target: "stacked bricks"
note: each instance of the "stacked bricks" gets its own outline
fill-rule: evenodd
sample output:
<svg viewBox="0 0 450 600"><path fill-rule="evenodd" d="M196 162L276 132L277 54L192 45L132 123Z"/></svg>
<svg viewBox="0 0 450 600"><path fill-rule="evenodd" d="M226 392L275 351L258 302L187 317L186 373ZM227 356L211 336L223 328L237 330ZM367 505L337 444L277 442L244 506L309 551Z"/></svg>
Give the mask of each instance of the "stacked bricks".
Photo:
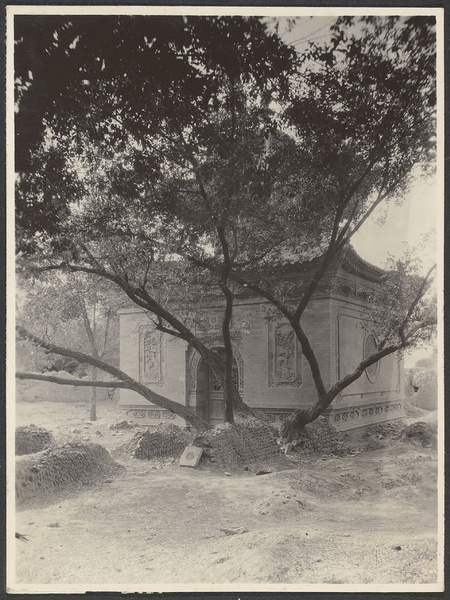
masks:
<svg viewBox="0 0 450 600"><path fill-rule="evenodd" d="M52 433L43 428L32 425L16 428L15 441L15 452L17 456L19 456L36 453L48 448L53 444L54 440Z"/></svg>
<svg viewBox="0 0 450 600"><path fill-rule="evenodd" d="M241 419L236 417L236 424L224 423L194 439L193 445L203 448L205 456L209 458L217 467L222 468L244 467L252 463L273 457L279 454L279 448L272 427L254 418Z"/></svg>
<svg viewBox="0 0 450 600"><path fill-rule="evenodd" d="M105 448L96 444L89 444L73 443L62 447L49 449L31 456L24 456L16 459L16 496L18 500L24 500L46 492L51 492L77 482L84 480L90 476L99 474L118 466L112 459Z"/></svg>
<svg viewBox="0 0 450 600"><path fill-rule="evenodd" d="M161 424L153 431L147 430L143 432L141 431L137 432L130 441L125 444L123 449L130 453L134 458L142 460L150 460L155 458L180 455L186 446L190 444L192 440L192 435L172 424Z"/></svg>
<svg viewBox="0 0 450 600"><path fill-rule="evenodd" d="M295 451L304 454L320 453L325 454L334 453L340 449L341 444L340 439L340 435L327 421L325 417L319 417L318 419L304 427L297 439L289 444L289 450Z"/></svg>

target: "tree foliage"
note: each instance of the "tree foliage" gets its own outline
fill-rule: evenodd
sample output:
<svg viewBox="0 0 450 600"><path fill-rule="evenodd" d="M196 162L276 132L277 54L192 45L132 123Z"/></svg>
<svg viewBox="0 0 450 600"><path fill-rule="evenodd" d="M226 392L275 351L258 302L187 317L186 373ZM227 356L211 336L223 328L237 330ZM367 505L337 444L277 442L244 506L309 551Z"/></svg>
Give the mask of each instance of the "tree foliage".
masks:
<svg viewBox="0 0 450 600"><path fill-rule="evenodd" d="M384 292L393 318L376 354L360 364L353 374L326 391L315 352L302 326L303 313L327 271L345 253L351 239L383 202L400 202L419 168L426 174L434 164L435 110L435 49L433 20L425 17L342 17L335 22L326 41L297 56L261 19L236 17L126 17L30 19L16 16L17 130L18 138L16 162L19 171L17 199L18 253L26 264L48 272L65 270L99 276L119 286L134 303L153 314L157 328L190 342L221 375L230 398L232 351L230 329L235 293L248 289L271 303L291 324L313 373L319 402L306 414L296 414L291 422L301 425L318 416L340 392L374 362L415 342L434 322L422 303L430 282L411 275L403 265L385 279ZM226 353L225 367L208 349L195 332L195 310L209 293L222 301L224 307L222 331ZM315 260L313 276L296 287L277 276L283 264ZM374 312L373 321L386 326L386 317ZM56 69L62 74L58 81L49 81ZM232 419L231 400L227 405L227 418ZM400 279L404 283L402 295L397 294ZM235 406L242 407L234 389ZM97 36L100 22L104 36Z"/></svg>

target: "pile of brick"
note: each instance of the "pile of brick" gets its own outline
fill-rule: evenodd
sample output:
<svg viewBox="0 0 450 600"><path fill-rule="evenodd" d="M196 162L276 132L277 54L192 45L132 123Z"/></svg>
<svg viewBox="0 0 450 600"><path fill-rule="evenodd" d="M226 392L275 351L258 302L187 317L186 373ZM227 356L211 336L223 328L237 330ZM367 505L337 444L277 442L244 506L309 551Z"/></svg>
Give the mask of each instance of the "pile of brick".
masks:
<svg viewBox="0 0 450 600"><path fill-rule="evenodd" d="M46 492L51 492L74 483L79 482L108 471L119 466L111 458L107 450L100 445L92 444L73 443L57 448L53 448L28 456L24 456L16 458L16 496L18 500L28 499Z"/></svg>
<svg viewBox="0 0 450 600"><path fill-rule="evenodd" d="M24 426L16 428L15 439L15 452L17 456L27 455L39 452L49 447L53 444L54 440L52 433L45 429L32 424L28 426Z"/></svg>
<svg viewBox="0 0 450 600"><path fill-rule="evenodd" d="M296 452L308 455L313 453L330 454L337 454L344 453L347 449L342 441L342 435L336 429L332 427L324 417L319 418L305 426L300 433L298 438L289 444L287 448L288 452Z"/></svg>
<svg viewBox="0 0 450 600"><path fill-rule="evenodd" d="M161 423L154 431L148 430L137 432L130 441L121 448L135 458L142 460L147 460L169 456L179 456L187 445L192 442L192 435L176 426L172 424Z"/></svg>
<svg viewBox="0 0 450 600"><path fill-rule="evenodd" d="M272 428L268 425L255 418L250 417L246 419L237 418L234 424L227 423L220 425L196 438L192 444L203 448L203 456L220 468L244 467L252 463L267 459L278 455L280 451Z"/></svg>

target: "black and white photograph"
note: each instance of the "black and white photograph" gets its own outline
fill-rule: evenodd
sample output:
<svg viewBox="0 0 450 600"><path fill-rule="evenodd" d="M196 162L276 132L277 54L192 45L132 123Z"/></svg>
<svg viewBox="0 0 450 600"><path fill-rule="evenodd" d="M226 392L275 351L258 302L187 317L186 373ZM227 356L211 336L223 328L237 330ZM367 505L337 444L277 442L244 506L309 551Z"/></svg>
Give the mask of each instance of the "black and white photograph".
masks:
<svg viewBox="0 0 450 600"><path fill-rule="evenodd" d="M443 304L444 185L443 180L443 9L434 8L335 8L10 5L7 12L7 587L12 593L137 592L365 592L443 592L444 447Z"/></svg>

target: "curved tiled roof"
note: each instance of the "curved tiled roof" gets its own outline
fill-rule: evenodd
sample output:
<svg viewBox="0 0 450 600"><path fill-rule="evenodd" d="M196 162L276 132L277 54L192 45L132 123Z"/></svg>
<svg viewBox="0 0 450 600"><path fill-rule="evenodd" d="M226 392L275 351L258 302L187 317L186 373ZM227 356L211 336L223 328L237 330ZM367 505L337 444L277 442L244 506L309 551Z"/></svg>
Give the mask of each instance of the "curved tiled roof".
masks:
<svg viewBox="0 0 450 600"><path fill-rule="evenodd" d="M386 272L384 270L366 261L359 256L352 246L349 246L343 257L341 264L343 269L350 273L352 273L370 281L375 282L380 282Z"/></svg>
<svg viewBox="0 0 450 600"><path fill-rule="evenodd" d="M340 265L347 272L358 276L369 281L374 282L381 281L385 271L361 258L353 247L349 245L335 258L332 265L330 265L329 270L337 269ZM299 261L273 267L273 273L278 276L310 273L315 271L318 267L323 254L318 254L314 257L305 261Z"/></svg>

